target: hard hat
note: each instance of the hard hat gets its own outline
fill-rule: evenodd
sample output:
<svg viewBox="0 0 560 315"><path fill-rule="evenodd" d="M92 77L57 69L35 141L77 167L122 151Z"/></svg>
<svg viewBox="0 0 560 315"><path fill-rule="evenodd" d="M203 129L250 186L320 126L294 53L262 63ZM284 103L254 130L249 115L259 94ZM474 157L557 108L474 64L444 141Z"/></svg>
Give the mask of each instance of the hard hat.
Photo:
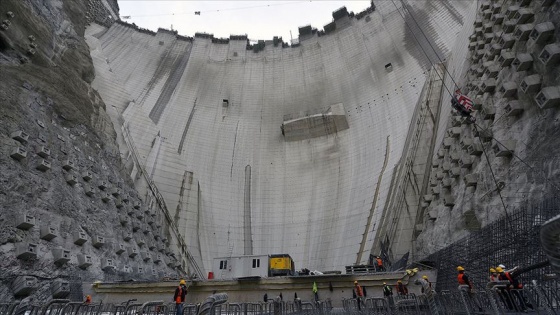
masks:
<svg viewBox="0 0 560 315"><path fill-rule="evenodd" d="M490 272L493 273L497 272L496 271L496 269L492 268L490 268Z"/></svg>
<svg viewBox="0 0 560 315"><path fill-rule="evenodd" d="M380 257L381 256L377 256L375 257L379 259Z"/></svg>
<svg viewBox="0 0 560 315"><path fill-rule="evenodd" d="M386 285L388 283L384 282L383 281L383 285Z"/></svg>
<svg viewBox="0 0 560 315"><path fill-rule="evenodd" d="M90 295L86 295L86 298L91 298L91 296Z"/></svg>
<svg viewBox="0 0 560 315"><path fill-rule="evenodd" d="M503 272L503 268L499 266L495 268L496 272L500 273Z"/></svg>
<svg viewBox="0 0 560 315"><path fill-rule="evenodd" d="M396 281L399 283L402 283L402 281L400 280Z"/></svg>
<svg viewBox="0 0 560 315"><path fill-rule="evenodd" d="M457 271L464 271L465 269L461 266L457 266L456 270L457 268Z"/></svg>
<svg viewBox="0 0 560 315"><path fill-rule="evenodd" d="M422 277L422 278L427 280L429 278L425 275L423 276Z"/></svg>
<svg viewBox="0 0 560 315"><path fill-rule="evenodd" d="M186 283L187 282L183 279L180 280L180 285L185 285Z"/></svg>
<svg viewBox="0 0 560 315"><path fill-rule="evenodd" d="M506 269L506 266L502 264L501 264L497 266L501 268L503 269Z"/></svg>
<svg viewBox="0 0 560 315"><path fill-rule="evenodd" d="M355 279L354 284L358 284L358 281L356 280Z"/></svg>

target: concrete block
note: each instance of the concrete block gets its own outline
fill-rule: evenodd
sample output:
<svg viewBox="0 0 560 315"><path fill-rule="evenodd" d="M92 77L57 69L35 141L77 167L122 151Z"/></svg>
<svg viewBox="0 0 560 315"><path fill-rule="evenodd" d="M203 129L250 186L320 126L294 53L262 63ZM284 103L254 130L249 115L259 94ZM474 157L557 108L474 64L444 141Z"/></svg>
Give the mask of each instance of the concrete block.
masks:
<svg viewBox="0 0 560 315"><path fill-rule="evenodd" d="M554 44L549 44L545 46L538 56L539 61L544 64L549 71L552 67L557 65L560 61L560 44L556 43L552 43Z"/></svg>
<svg viewBox="0 0 560 315"><path fill-rule="evenodd" d="M483 149L480 143L474 142L472 144L468 146L467 151L468 154L471 155L479 156L483 153Z"/></svg>
<svg viewBox="0 0 560 315"><path fill-rule="evenodd" d="M87 234L83 231L75 231L73 234L74 244L81 246L82 245L87 242Z"/></svg>
<svg viewBox="0 0 560 315"><path fill-rule="evenodd" d="M534 74L532 75L526 76L521 82L519 86L522 91L527 94L531 94L536 93L541 89L542 77L538 74Z"/></svg>
<svg viewBox="0 0 560 315"><path fill-rule="evenodd" d="M508 7L505 13L506 18L511 19L513 19L515 15L519 9L519 6L517 5L512 5Z"/></svg>
<svg viewBox="0 0 560 315"><path fill-rule="evenodd" d="M76 166L74 161L70 159L68 159L64 161L63 160L62 167L64 170L69 171L73 170Z"/></svg>
<svg viewBox="0 0 560 315"><path fill-rule="evenodd" d="M492 140L493 136L493 133L491 129L483 129L478 131L478 135L477 136L484 142L486 142Z"/></svg>
<svg viewBox="0 0 560 315"><path fill-rule="evenodd" d="M484 92L484 93L488 92L492 92L495 90L496 84L496 80L493 78L488 78L490 79L483 80L480 84L480 91Z"/></svg>
<svg viewBox="0 0 560 315"><path fill-rule="evenodd" d="M149 225L147 224L142 224L142 231L146 236L149 232L150 234L151 229Z"/></svg>
<svg viewBox="0 0 560 315"><path fill-rule="evenodd" d="M121 189L117 187L113 187L110 191L111 191L111 194L115 197L117 197L121 195Z"/></svg>
<svg viewBox="0 0 560 315"><path fill-rule="evenodd" d="M479 18L477 18L473 24L475 28L478 28L482 26L483 22L483 20ZM475 31L476 33L476 30Z"/></svg>
<svg viewBox="0 0 560 315"><path fill-rule="evenodd" d="M500 3L495 3L490 7L491 9L493 14L495 14L500 13L502 8L502 4Z"/></svg>
<svg viewBox="0 0 560 315"><path fill-rule="evenodd" d="M442 171L438 171L437 173L436 171L436 179L440 180L444 177L444 173Z"/></svg>
<svg viewBox="0 0 560 315"><path fill-rule="evenodd" d="M166 249L166 248L164 244L160 244L157 246L157 250L162 253L164 253Z"/></svg>
<svg viewBox="0 0 560 315"><path fill-rule="evenodd" d="M471 168L473 163L472 158L470 155L462 155L461 159L459 161L459 166L462 168L470 169Z"/></svg>
<svg viewBox="0 0 560 315"><path fill-rule="evenodd" d="M28 230L32 228L36 224L36 220L34 216L30 214L24 213L20 213L16 216L16 220L15 224L16 228L23 230Z"/></svg>
<svg viewBox="0 0 560 315"><path fill-rule="evenodd" d="M455 138L459 138L461 135L462 131L461 127L455 127L451 128L451 136Z"/></svg>
<svg viewBox="0 0 560 315"><path fill-rule="evenodd" d="M436 186L437 187L432 187L432 195L437 196L440 194L441 190L440 188Z"/></svg>
<svg viewBox="0 0 560 315"><path fill-rule="evenodd" d="M560 106L560 86L551 86L542 88L540 92L535 96L535 100L537 104L541 109L545 109Z"/></svg>
<svg viewBox="0 0 560 315"><path fill-rule="evenodd" d="M126 241L130 241L133 237L133 236L132 232L126 231L124 231L123 234L123 239Z"/></svg>
<svg viewBox="0 0 560 315"><path fill-rule="evenodd" d="M453 143L454 142L452 138L446 137L443 142L443 146L445 149L449 149Z"/></svg>
<svg viewBox="0 0 560 315"><path fill-rule="evenodd" d="M140 254L140 256L144 262L146 262L150 260L151 260L151 256L148 252L144 251L141 251Z"/></svg>
<svg viewBox="0 0 560 315"><path fill-rule="evenodd" d="M78 262L78 266L79 268L84 270L86 269L93 264L93 261L92 256L83 254L78 254L77 257Z"/></svg>
<svg viewBox="0 0 560 315"><path fill-rule="evenodd" d="M27 157L27 151L25 148L18 146L12 150L11 155L9 156L18 161L20 161Z"/></svg>
<svg viewBox="0 0 560 315"><path fill-rule="evenodd" d="M494 37L494 33L491 32L491 29L490 32L485 32L484 37L483 35L485 44L490 44L492 41ZM490 52L489 50L487 53Z"/></svg>
<svg viewBox="0 0 560 315"><path fill-rule="evenodd" d="M150 241L147 246L149 250L153 250L157 248L156 244L152 241Z"/></svg>
<svg viewBox="0 0 560 315"><path fill-rule="evenodd" d="M534 18L534 14L533 9L529 8L521 8L514 14L513 19L518 25L522 24L527 23Z"/></svg>
<svg viewBox="0 0 560 315"><path fill-rule="evenodd" d="M82 179L87 182L88 182L93 179L93 175L91 171L87 170L86 170L82 172Z"/></svg>
<svg viewBox="0 0 560 315"><path fill-rule="evenodd" d="M41 159L35 168L43 172L45 172L51 169L52 167L51 163L47 160L43 159Z"/></svg>
<svg viewBox="0 0 560 315"><path fill-rule="evenodd" d="M143 213L140 211L136 211L135 214L137 219L142 220L144 217L144 213Z"/></svg>
<svg viewBox="0 0 560 315"><path fill-rule="evenodd" d="M493 60L495 56L499 55L501 52L503 48L502 45L495 43L493 44L491 44L490 48L487 54L490 60ZM496 67L498 66L497 64ZM498 70L499 72L499 69Z"/></svg>
<svg viewBox="0 0 560 315"><path fill-rule="evenodd" d="M493 120L495 116L495 109L491 106L484 106L482 110L480 112L480 116L481 116L483 120Z"/></svg>
<svg viewBox="0 0 560 315"><path fill-rule="evenodd" d="M133 258L137 256L138 254L138 250L136 248L132 247L128 247L127 249L127 253L130 258Z"/></svg>
<svg viewBox="0 0 560 315"><path fill-rule="evenodd" d="M100 180L98 183L98 188L101 190L105 190L108 186L108 185L107 181L103 180Z"/></svg>
<svg viewBox="0 0 560 315"><path fill-rule="evenodd" d="M502 26L502 30L504 33L505 34L509 34L514 35L512 34L514 30L516 25L515 21L511 20L505 20L505 21ZM504 48L511 48L511 46L509 47L505 47L504 45ZM513 44L512 45L513 47Z"/></svg>
<svg viewBox="0 0 560 315"><path fill-rule="evenodd" d="M492 15L491 20L492 21L493 21L495 25L502 25L504 20L504 15L500 13L496 13Z"/></svg>
<svg viewBox="0 0 560 315"><path fill-rule="evenodd" d="M470 173L472 174L467 174L463 179L467 187L474 186L476 187L478 180L478 174L476 173Z"/></svg>
<svg viewBox="0 0 560 315"><path fill-rule="evenodd" d="M126 246L124 244L120 243L116 244L115 243L113 247L114 249L116 254L119 255L120 255L126 251Z"/></svg>
<svg viewBox="0 0 560 315"><path fill-rule="evenodd" d="M503 82L502 86L499 89L499 91L502 95L502 97L514 97L517 93L517 85L515 82L509 81L505 81L507 82Z"/></svg>
<svg viewBox="0 0 560 315"><path fill-rule="evenodd" d="M56 299L62 299L67 297L70 293L70 284L67 280L61 279L56 279L51 282L51 293L53 298Z"/></svg>
<svg viewBox="0 0 560 315"><path fill-rule="evenodd" d="M105 246L105 238L102 236L97 235L92 238L92 244L94 247L99 249L99 248L103 247L104 244Z"/></svg>
<svg viewBox="0 0 560 315"><path fill-rule="evenodd" d="M450 170L450 176L454 178L455 178L459 177L461 173L461 169L459 167L455 167Z"/></svg>
<svg viewBox="0 0 560 315"><path fill-rule="evenodd" d="M95 193L94 189L91 185L87 184L84 184L83 186L85 194L90 197L94 195Z"/></svg>
<svg viewBox="0 0 560 315"><path fill-rule="evenodd" d="M17 130L19 131L12 132L10 136L13 139L21 143L22 144L26 144L29 138L29 134L22 130Z"/></svg>
<svg viewBox="0 0 560 315"><path fill-rule="evenodd" d="M133 202L133 208L138 210L139 209L141 208L141 203L140 201L137 201Z"/></svg>
<svg viewBox="0 0 560 315"><path fill-rule="evenodd" d="M37 149L36 153L41 157L46 159L46 158L50 157L51 153L50 149L44 146L39 146Z"/></svg>
<svg viewBox="0 0 560 315"><path fill-rule="evenodd" d="M474 43L470 43L468 46L468 50L474 52L476 50L477 44L475 41Z"/></svg>
<svg viewBox="0 0 560 315"><path fill-rule="evenodd" d="M447 151L443 149L439 149L437 153L438 158L444 158L446 154Z"/></svg>
<svg viewBox="0 0 560 315"><path fill-rule="evenodd" d="M460 143L461 149L465 150L469 147L468 146L472 144L473 142L472 138L464 137L462 139L461 137Z"/></svg>
<svg viewBox="0 0 560 315"><path fill-rule="evenodd" d="M66 173L68 174L65 174L65 179L67 183L68 184L72 186L76 184L77 182L77 178L74 174L70 173Z"/></svg>
<svg viewBox="0 0 560 315"><path fill-rule="evenodd" d="M138 231L141 229L141 226L139 222L135 221L133 221L132 226L133 232L137 232Z"/></svg>
<svg viewBox="0 0 560 315"><path fill-rule="evenodd" d="M144 273L144 267L140 266L135 266L134 268L133 266L133 271L134 273L138 273L140 274Z"/></svg>
<svg viewBox="0 0 560 315"><path fill-rule="evenodd" d="M513 116L518 116L522 114L524 110L523 106L520 102L516 100L512 100L507 103L505 107L505 114L510 117Z"/></svg>
<svg viewBox="0 0 560 315"><path fill-rule="evenodd" d="M129 218L127 216L123 215L119 215L119 221L122 226L126 226L129 222Z"/></svg>
<svg viewBox="0 0 560 315"><path fill-rule="evenodd" d="M493 78L495 79L498 75L498 74L501 69L498 65L490 65L485 71L486 76L489 78ZM494 54L497 55L497 54L498 53ZM491 57L494 58L494 56Z"/></svg>
<svg viewBox="0 0 560 315"><path fill-rule="evenodd" d="M69 262L71 258L70 250L65 249L61 248L54 248L53 250L52 248L52 253L54 262L57 266L61 266Z"/></svg>
<svg viewBox="0 0 560 315"><path fill-rule="evenodd" d="M126 203L129 202L130 198L129 194L128 194L124 193L126 194L122 194L121 199L122 197L122 201Z"/></svg>
<svg viewBox="0 0 560 315"><path fill-rule="evenodd" d="M493 144L492 148L494 152L497 157L510 157L513 153L515 150L516 144L516 140L503 140L500 144L496 142Z"/></svg>
<svg viewBox="0 0 560 315"><path fill-rule="evenodd" d="M553 23L551 22L546 22L538 24L537 24L532 31L529 36L532 41L539 45L543 45L548 43L554 39L555 28Z"/></svg>
<svg viewBox="0 0 560 315"><path fill-rule="evenodd" d="M449 194L445 194L443 197L443 202L444 206L449 207L453 207L455 205L455 201L453 196Z"/></svg>
<svg viewBox="0 0 560 315"><path fill-rule="evenodd" d="M514 45L516 41L516 38L512 35L514 34L507 33L503 33L497 43L498 44L502 47L502 51L506 50L507 49L511 49Z"/></svg>
<svg viewBox="0 0 560 315"><path fill-rule="evenodd" d="M460 157L459 153L455 151L450 154L450 159L452 163L457 163L459 161Z"/></svg>
<svg viewBox="0 0 560 315"><path fill-rule="evenodd" d="M33 292L36 289L37 285L37 280L35 277L31 276L19 276L15 278L15 279L12 283L12 289L15 296L19 297L23 296L27 296Z"/></svg>
<svg viewBox="0 0 560 315"><path fill-rule="evenodd" d="M445 173L449 173L449 172L451 169L451 164L449 163L444 163L442 166L442 172Z"/></svg>
<svg viewBox="0 0 560 315"><path fill-rule="evenodd" d="M516 57L512 63L514 70L518 72L523 71L525 71L530 70L533 64L533 59L531 55L527 53L518 53Z"/></svg>
<svg viewBox="0 0 560 315"><path fill-rule="evenodd" d="M35 259L37 256L38 245L33 243L20 243L16 245L16 258L24 260Z"/></svg>
<svg viewBox="0 0 560 315"><path fill-rule="evenodd" d="M161 263L163 259L163 255L161 254L154 254L152 257L153 262L157 264Z"/></svg>
<svg viewBox="0 0 560 315"><path fill-rule="evenodd" d="M134 216L136 212L134 208L132 207L125 207L124 211L130 216Z"/></svg>
<svg viewBox="0 0 560 315"><path fill-rule="evenodd" d="M451 179L449 178L444 178L442 181L442 187L446 188L450 188L451 186Z"/></svg>
<svg viewBox="0 0 560 315"><path fill-rule="evenodd" d="M102 259L101 260L101 269L104 271L112 271L116 269L116 265L114 260L109 258L104 258Z"/></svg>
<svg viewBox="0 0 560 315"><path fill-rule="evenodd" d="M124 203L121 197L116 197L114 201L115 202L115 206L120 209L121 208L124 206Z"/></svg>
<svg viewBox="0 0 560 315"><path fill-rule="evenodd" d="M487 9L482 12L482 17L483 15L484 20L490 20L490 19L492 15L492 10L488 9ZM483 30L484 32L488 32L487 25L490 23L485 23L483 26ZM491 28L490 26L490 30L491 32Z"/></svg>
<svg viewBox="0 0 560 315"><path fill-rule="evenodd" d="M500 57L499 55L497 62L502 66L500 67L506 67L510 66L515 58L515 54L513 52L509 51L502 50L500 53Z"/></svg>
<svg viewBox="0 0 560 315"><path fill-rule="evenodd" d="M51 241L58 236L58 230L57 228L53 226L43 225L40 229L40 238L47 241Z"/></svg>
<svg viewBox="0 0 560 315"><path fill-rule="evenodd" d="M101 194L101 200L106 203L110 201L111 199L111 195L107 192L103 192L99 193Z"/></svg>
<svg viewBox="0 0 560 315"><path fill-rule="evenodd" d="M557 0L540 0L541 6L544 7L548 7L553 5Z"/></svg>
<svg viewBox="0 0 560 315"><path fill-rule="evenodd" d="M137 237L136 240L136 244L140 247L144 246L146 243L145 239L142 237Z"/></svg>
<svg viewBox="0 0 560 315"><path fill-rule="evenodd" d="M438 168L440 164L440 163L439 159L434 159L432 162L432 168Z"/></svg>

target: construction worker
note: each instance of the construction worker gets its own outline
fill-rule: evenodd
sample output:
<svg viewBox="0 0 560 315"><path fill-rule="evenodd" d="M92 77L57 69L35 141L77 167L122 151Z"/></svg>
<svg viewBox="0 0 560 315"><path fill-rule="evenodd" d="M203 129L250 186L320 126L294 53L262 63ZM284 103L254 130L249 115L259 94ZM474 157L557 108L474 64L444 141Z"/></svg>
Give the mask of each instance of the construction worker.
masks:
<svg viewBox="0 0 560 315"><path fill-rule="evenodd" d="M86 295L85 299L84 304L91 304L92 300L90 295Z"/></svg>
<svg viewBox="0 0 560 315"><path fill-rule="evenodd" d="M387 300L390 307L392 308L394 307L393 294L392 288L385 282L383 282L383 294L384 296Z"/></svg>
<svg viewBox="0 0 560 315"><path fill-rule="evenodd" d="M316 282L313 283L312 291L314 295L315 300L316 302L319 301L318 292L318 288Z"/></svg>
<svg viewBox="0 0 560 315"><path fill-rule="evenodd" d="M383 260L379 257L381 256L376 256L376 268L378 272L381 271L385 271L385 269L383 265Z"/></svg>
<svg viewBox="0 0 560 315"><path fill-rule="evenodd" d="M505 271L502 267L497 267L496 270L499 274L498 278L502 281L508 281L509 283L507 289L507 293L510 293L510 296L514 296L517 298L519 306L518 305L519 310L523 311L527 310L527 307L533 308L531 307L533 306L526 302L522 292L523 286L516 277L526 270L521 270L516 267L509 271ZM511 298L512 306L516 307L513 304L513 298ZM510 304L507 303L509 308Z"/></svg>
<svg viewBox="0 0 560 315"><path fill-rule="evenodd" d="M456 268L458 272L458 278L459 288L460 290L462 286L468 286L468 289L465 291L468 293L469 297L477 308L482 312L482 308L475 296L474 287L473 283L465 273L465 271L464 267L460 266Z"/></svg>
<svg viewBox="0 0 560 315"><path fill-rule="evenodd" d="M176 307L176 315L182 315L183 311L183 304L185 301L185 297L187 293L186 281L183 279L181 279L178 287L176 288L175 293L173 299L175 301Z"/></svg>
<svg viewBox="0 0 560 315"><path fill-rule="evenodd" d="M401 295L406 295L408 294L408 290L406 286L406 285L403 284L401 280L398 280L396 286L397 294L403 296Z"/></svg>
<svg viewBox="0 0 560 315"><path fill-rule="evenodd" d="M355 283L354 284L355 288L354 292L357 300L358 310L361 310L362 303L363 304L365 308L365 302L363 301L364 295L362 287L359 284L357 280L353 282Z"/></svg>
<svg viewBox="0 0 560 315"><path fill-rule="evenodd" d="M421 293L425 294L429 294L432 293L432 285L427 276L423 274L422 279L419 280L419 281L421 285Z"/></svg>
<svg viewBox="0 0 560 315"><path fill-rule="evenodd" d="M490 268L490 279L489 277L490 282L495 282L499 280L498 278L498 274L495 268Z"/></svg>

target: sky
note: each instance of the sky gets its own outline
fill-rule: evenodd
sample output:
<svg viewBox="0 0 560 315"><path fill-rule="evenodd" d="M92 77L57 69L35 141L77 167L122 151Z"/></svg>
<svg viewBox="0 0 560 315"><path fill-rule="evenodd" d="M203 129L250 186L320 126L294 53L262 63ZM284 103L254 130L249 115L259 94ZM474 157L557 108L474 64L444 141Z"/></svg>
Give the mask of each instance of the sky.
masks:
<svg viewBox="0 0 560 315"><path fill-rule="evenodd" d="M228 37L232 35L242 35L247 34L250 40L270 40L275 36L282 37L284 41L289 42L291 30L293 38L298 38L298 27L309 25L319 29L332 21L332 12L344 6L351 12L358 13L370 6L370 0L338 1L334 0L304 1L295 0L261 1L256 0L250 1L162 1L146 0L142 1L134 0L118 0L121 19L126 22L133 23L140 27L156 31L158 27L177 30L180 35L193 36L197 32L213 33L215 37ZM200 15L195 15L195 11L200 11Z"/></svg>

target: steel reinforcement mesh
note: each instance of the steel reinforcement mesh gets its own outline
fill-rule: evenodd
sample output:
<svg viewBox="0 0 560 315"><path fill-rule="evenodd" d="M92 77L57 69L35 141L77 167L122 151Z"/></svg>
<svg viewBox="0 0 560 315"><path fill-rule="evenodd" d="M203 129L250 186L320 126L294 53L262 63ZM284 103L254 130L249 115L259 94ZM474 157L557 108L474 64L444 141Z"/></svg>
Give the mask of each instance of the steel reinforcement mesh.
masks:
<svg viewBox="0 0 560 315"><path fill-rule="evenodd" d="M468 276L473 280L476 288L483 289L489 280L489 268L502 264L508 269L518 266L523 268L548 260L541 248L539 241L540 226L547 220L560 213L560 198L553 197L536 204L522 204L519 210L508 214L507 218L500 219L456 242L432 254L421 262L432 266L439 271L435 285L436 291L440 292L444 290L456 290L458 286L456 267L460 265L464 267ZM546 275L552 273L550 266L522 273L519 278L523 284L534 280L539 282L548 280ZM557 280L554 285L558 286Z"/></svg>

